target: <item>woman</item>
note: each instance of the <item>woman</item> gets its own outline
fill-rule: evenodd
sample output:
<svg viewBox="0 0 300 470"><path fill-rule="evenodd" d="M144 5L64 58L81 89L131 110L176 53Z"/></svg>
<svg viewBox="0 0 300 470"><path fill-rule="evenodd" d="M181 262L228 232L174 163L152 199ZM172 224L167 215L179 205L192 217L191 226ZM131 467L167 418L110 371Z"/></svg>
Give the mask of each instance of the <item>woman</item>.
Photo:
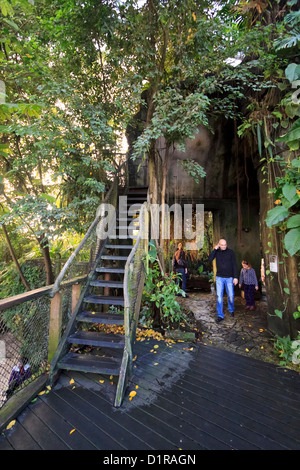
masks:
<svg viewBox="0 0 300 470"><path fill-rule="evenodd" d="M172 264L173 272L180 275L180 277L182 284L181 288L184 292L185 293L185 297L189 297L186 294L186 287L187 271L188 273L187 267L187 263L185 253L182 247L182 243L178 243L178 248L174 255Z"/></svg>

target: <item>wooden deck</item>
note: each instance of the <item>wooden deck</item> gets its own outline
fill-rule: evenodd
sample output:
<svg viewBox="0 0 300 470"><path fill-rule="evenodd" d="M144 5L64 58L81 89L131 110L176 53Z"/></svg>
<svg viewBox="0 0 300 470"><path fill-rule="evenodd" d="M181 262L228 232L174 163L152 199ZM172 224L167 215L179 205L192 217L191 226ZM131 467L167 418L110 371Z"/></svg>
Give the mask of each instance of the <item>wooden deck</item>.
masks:
<svg viewBox="0 0 300 470"><path fill-rule="evenodd" d="M134 373L121 408L112 407L115 384L112 379L80 373L63 373L53 389L37 397L19 416L15 425L9 430L5 430L0 437L0 450L77 450L144 451L143 455L154 450L174 452L179 450L193 452L200 450L300 450L300 375L295 372L279 368L274 365L201 344L176 343L168 346L164 341L147 340L136 343ZM130 400L128 394L134 390L137 394Z"/></svg>

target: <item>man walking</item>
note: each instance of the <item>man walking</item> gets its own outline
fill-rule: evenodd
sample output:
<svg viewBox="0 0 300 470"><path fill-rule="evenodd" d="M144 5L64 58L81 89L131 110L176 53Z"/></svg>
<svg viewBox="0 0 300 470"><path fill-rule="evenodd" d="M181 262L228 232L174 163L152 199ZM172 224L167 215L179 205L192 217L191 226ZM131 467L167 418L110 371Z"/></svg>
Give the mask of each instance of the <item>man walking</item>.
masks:
<svg viewBox="0 0 300 470"><path fill-rule="evenodd" d="M225 239L220 239L218 244L214 248L208 259L211 263L215 258L216 260L217 271L216 276L217 304L217 323L221 322L224 318L223 307L223 300L224 286L226 290L228 298L228 309L231 316L234 317L234 285L237 285L238 281L238 272L235 255L233 251L227 247L227 243Z"/></svg>

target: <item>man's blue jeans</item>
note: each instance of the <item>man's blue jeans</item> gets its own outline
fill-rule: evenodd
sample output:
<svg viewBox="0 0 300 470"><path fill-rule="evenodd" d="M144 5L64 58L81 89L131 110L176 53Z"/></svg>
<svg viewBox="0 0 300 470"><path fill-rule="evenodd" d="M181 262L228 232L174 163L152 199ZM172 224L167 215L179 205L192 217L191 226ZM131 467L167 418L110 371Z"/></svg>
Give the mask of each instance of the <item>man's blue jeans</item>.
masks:
<svg viewBox="0 0 300 470"><path fill-rule="evenodd" d="M216 280L217 300L217 316L224 318L223 307L223 301L224 285L225 287L228 299L228 309L230 313L234 313L234 291L233 278L225 278L216 276Z"/></svg>

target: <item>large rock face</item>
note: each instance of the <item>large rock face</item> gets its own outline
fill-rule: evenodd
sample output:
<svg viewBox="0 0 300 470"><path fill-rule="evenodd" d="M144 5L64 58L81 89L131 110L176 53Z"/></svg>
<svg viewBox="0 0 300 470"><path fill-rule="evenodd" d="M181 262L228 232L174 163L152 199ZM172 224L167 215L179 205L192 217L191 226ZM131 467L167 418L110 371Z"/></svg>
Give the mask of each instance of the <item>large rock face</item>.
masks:
<svg viewBox="0 0 300 470"><path fill-rule="evenodd" d="M268 193L268 188L263 179L259 166L259 158L255 148L248 147L237 138L232 121L221 120L212 124L213 132L201 127L193 140L186 141L185 153L172 146L169 151L166 201L170 206L175 202L181 204L204 204L204 210L213 213L213 237L215 243L222 237L227 238L228 246L235 251L239 270L243 259L250 261L260 280L261 259L264 259L265 268L269 271L269 250L270 236L266 228L265 219L271 203ZM270 329L281 336L289 335L296 338L300 322L293 319L293 314L300 302L299 277L295 258L282 261L282 242L276 235L276 229L272 229L273 247L276 252L280 271L284 265L286 272L273 273L270 277L266 277L266 288L269 310L268 320ZM129 162L129 182L131 186L143 186L148 184L148 169L146 160L139 168L141 161ZM183 169L180 162L186 159L193 159L204 168L207 175L196 183ZM164 161L165 143L161 137L157 142L158 163L157 180L161 178L161 167ZM135 128L129 134L129 150L140 131ZM284 278L288 279L291 295L287 298L283 289L285 285ZM274 313L275 309L284 311L282 321Z"/></svg>

